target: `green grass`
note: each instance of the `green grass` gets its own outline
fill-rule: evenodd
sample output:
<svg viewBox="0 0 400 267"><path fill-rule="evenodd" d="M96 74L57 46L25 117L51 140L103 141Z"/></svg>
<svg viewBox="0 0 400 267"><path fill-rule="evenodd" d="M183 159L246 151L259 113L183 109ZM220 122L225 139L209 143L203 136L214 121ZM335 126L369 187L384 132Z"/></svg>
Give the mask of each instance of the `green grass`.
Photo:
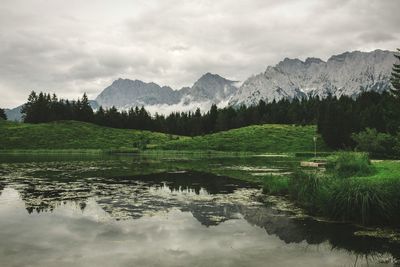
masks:
<svg viewBox="0 0 400 267"><path fill-rule="evenodd" d="M344 178L354 176L365 176L372 175L375 171L370 161L367 153L345 152L339 152L327 157L327 162L326 166L327 172L336 175L341 178Z"/></svg>
<svg viewBox="0 0 400 267"><path fill-rule="evenodd" d="M178 140L165 143L161 148L176 150L204 150L227 151L269 152L272 153L295 152L300 152L313 151L314 147L313 138L316 134L316 126L302 126L282 125L266 124L262 125L250 126L198 137L188 138L183 138ZM319 151L330 151L319 137L317 146Z"/></svg>
<svg viewBox="0 0 400 267"><path fill-rule="evenodd" d="M151 150L188 151L200 151L204 153L215 153L219 151L228 152L226 151L252 153L268 153L302 152L313 151L314 145L312 140L317 128L313 126L267 125L251 126L208 135L195 137L173 136L166 134L145 131L122 129L117 129L98 126L93 124L73 121L66 121L38 124L31 124L0 121L0 150L16 153L20 151L27 153L31 150L40 150L44 153L58 150L63 153L72 153L73 151L96 150L114 152L135 152L135 144L144 139L148 140L147 148ZM320 151L329 151L320 137L317 145Z"/></svg>
<svg viewBox="0 0 400 267"><path fill-rule="evenodd" d="M134 150L134 144L139 141L145 136L149 141L149 146L157 146L166 142L169 140L169 136L165 134L142 131L110 128L97 126L93 124L73 121L66 121L38 124L31 124L0 121L0 150L16 151L41 150L42 152L56 150L61 152L65 151L82 150L116 150L127 151Z"/></svg>
<svg viewBox="0 0 400 267"><path fill-rule="evenodd" d="M400 222L400 162L394 161L382 161L370 163L368 157L364 154L343 152L334 156L329 159L331 165L327 172L315 170L298 171L289 177L264 178L264 192L274 194L287 194L290 198L301 206L310 214L327 217L335 220L356 222L365 225L382 225L386 224L391 225L398 226Z"/></svg>
<svg viewBox="0 0 400 267"><path fill-rule="evenodd" d="M263 193L267 194L278 195L285 195L288 193L289 183L289 178L284 176L271 175L267 175L269 176L263 177Z"/></svg>

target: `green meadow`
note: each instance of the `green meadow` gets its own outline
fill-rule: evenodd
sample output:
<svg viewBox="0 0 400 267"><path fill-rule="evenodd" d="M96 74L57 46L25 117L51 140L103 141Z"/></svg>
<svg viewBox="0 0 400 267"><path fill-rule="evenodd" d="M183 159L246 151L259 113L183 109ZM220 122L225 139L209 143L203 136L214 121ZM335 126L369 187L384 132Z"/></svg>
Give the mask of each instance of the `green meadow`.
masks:
<svg viewBox="0 0 400 267"><path fill-rule="evenodd" d="M103 127L88 123L72 121L66 121L37 124L20 123L0 121L0 150L40 150L44 151L59 150L67 151L71 150L112 151L128 152L140 149L155 150L196 151L225 151L271 153L298 152L312 152L314 148L313 138L316 134L316 126L269 125L270 124L245 127L203 136L194 137L176 136L160 133L137 130L119 129ZM316 145L319 151L330 151L319 137Z"/></svg>

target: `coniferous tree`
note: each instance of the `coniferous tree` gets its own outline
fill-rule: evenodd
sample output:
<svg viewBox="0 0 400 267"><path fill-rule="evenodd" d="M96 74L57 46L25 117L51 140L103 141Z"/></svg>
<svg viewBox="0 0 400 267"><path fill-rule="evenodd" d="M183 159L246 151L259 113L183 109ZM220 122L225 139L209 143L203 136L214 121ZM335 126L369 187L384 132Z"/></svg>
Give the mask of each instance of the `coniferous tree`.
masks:
<svg viewBox="0 0 400 267"><path fill-rule="evenodd" d="M7 119L7 117L4 109L0 108L0 119L8 120Z"/></svg>
<svg viewBox="0 0 400 267"><path fill-rule="evenodd" d="M93 120L93 110L91 107L87 96L86 93L84 93L81 101L80 112L79 116L80 116L79 120L82 121L88 122L92 122Z"/></svg>
<svg viewBox="0 0 400 267"><path fill-rule="evenodd" d="M24 119L24 122L32 123L36 122L36 107L37 97L36 92L32 91L28 97L28 100L26 104L24 104L21 110L23 121Z"/></svg>
<svg viewBox="0 0 400 267"><path fill-rule="evenodd" d="M400 63L398 64L394 64L392 71L392 73L391 82L393 87L391 90L393 94L399 97L400 97ZM400 54L396 54L394 55L399 61L400 59ZM400 53L400 49L396 49L399 51Z"/></svg>
<svg viewBox="0 0 400 267"><path fill-rule="evenodd" d="M60 99L55 95L32 92L22 110L25 122L36 123L63 120L75 120L93 122L99 125L111 127L147 130L187 136L200 135L237 128L249 125L268 123L279 124L293 124L310 125L317 124L318 130L327 144L333 148L346 148L355 146L351 135L369 128L374 129L378 132L395 136L400 131L400 106L396 97L389 93L364 92L356 99L345 97L336 98L331 96L321 99L317 97L299 100L287 100L273 101L268 103L261 101L255 106L228 107L220 109L214 104L209 111L202 114L199 109L194 112L174 112L166 116L156 114L152 116L144 107L138 107L132 108L128 111L120 111L114 107L107 109L100 107L94 114L86 94L76 101L71 101Z"/></svg>

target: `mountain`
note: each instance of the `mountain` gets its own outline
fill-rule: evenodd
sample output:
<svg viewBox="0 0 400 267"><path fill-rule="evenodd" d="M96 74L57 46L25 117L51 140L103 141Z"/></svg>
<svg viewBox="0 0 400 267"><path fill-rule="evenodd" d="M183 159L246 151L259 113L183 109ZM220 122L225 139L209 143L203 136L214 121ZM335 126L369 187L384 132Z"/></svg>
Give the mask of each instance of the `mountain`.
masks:
<svg viewBox="0 0 400 267"><path fill-rule="evenodd" d="M22 116L21 111L23 105L21 105L17 107L12 109L5 109L6 117L7 115L7 120L12 121L20 121L22 120Z"/></svg>
<svg viewBox="0 0 400 267"><path fill-rule="evenodd" d="M185 88L180 91L183 98L190 99L191 101L198 102L210 101L216 104L226 100L230 97L237 91L237 87L235 85L235 81L228 80L216 74L206 73L198 80L194 84L191 88Z"/></svg>
<svg viewBox="0 0 400 267"><path fill-rule="evenodd" d="M107 107L115 106L121 108L162 104L168 104L170 105L179 102L179 94L169 87L166 86L162 87L154 83L146 83L140 80L118 79L105 89L97 96L96 101L100 106Z"/></svg>
<svg viewBox="0 0 400 267"><path fill-rule="evenodd" d="M161 86L153 82L147 83L139 80L119 79L115 81L98 95L96 99L90 102L93 109L97 110L100 105L106 108L114 106L120 109L126 109L138 106L145 106L150 113L169 114L177 111L182 112L193 111L200 107L203 112L209 110L212 104L217 104L220 108L228 105L237 106L244 104L248 106L256 104L262 99L267 102L283 99L305 98L313 96L326 97L330 94L337 97L344 95L354 97L365 91L373 91L382 92L388 90L390 86L390 78L392 67L396 60L392 51L375 50L371 52L363 52L357 51L344 53L330 57L326 62L318 58L308 58L304 61L297 59L286 58L274 66L268 66L265 72L249 77L238 89L236 81L226 79L216 74L207 73L202 76L191 86L175 90L167 86ZM6 111L9 120L21 120L20 107Z"/></svg>
<svg viewBox="0 0 400 267"><path fill-rule="evenodd" d="M236 82L224 78L216 74L206 73L194 83L192 87L185 87L178 90L174 90L170 87L166 86L161 86L153 82L147 83L139 80L119 79L115 81L98 95L95 101L100 105L107 108L113 106L122 109L139 106L145 106L147 110L165 114L174 111L183 111L194 110L199 107L206 111L213 103L223 105L238 89L235 85Z"/></svg>
<svg viewBox="0 0 400 267"><path fill-rule="evenodd" d="M374 91L381 92L389 89L390 83L389 81L392 67L396 60L392 52L388 51L376 50L371 52L359 52L361 51L348 52L330 57L326 62L317 58L308 58L304 61L286 58L275 66L268 66L265 72L248 78L230 100L228 104L236 106L243 104L250 105L257 104L261 98L267 102L275 100L285 99L302 98L312 96L326 97L330 94L339 97L343 95L354 97L365 91Z"/></svg>

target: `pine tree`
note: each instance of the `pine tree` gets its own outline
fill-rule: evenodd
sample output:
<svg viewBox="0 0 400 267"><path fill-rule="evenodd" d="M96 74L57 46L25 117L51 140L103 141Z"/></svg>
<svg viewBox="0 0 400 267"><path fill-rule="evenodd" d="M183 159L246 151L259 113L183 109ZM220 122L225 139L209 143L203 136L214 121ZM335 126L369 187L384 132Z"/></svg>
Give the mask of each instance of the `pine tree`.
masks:
<svg viewBox="0 0 400 267"><path fill-rule="evenodd" d="M7 119L7 117L4 109L0 108L0 119L8 120Z"/></svg>
<svg viewBox="0 0 400 267"><path fill-rule="evenodd" d="M80 114L79 119L80 121L91 122L93 121L93 111L91 107L87 96L86 93L84 93L81 101L80 110Z"/></svg>
<svg viewBox="0 0 400 267"><path fill-rule="evenodd" d="M391 83L392 83L393 88L391 89L392 93L398 97L400 97L400 64L394 64L392 71ZM399 60L400 60L400 55L398 54L393 55ZM400 53L400 49L396 49L399 51Z"/></svg>

